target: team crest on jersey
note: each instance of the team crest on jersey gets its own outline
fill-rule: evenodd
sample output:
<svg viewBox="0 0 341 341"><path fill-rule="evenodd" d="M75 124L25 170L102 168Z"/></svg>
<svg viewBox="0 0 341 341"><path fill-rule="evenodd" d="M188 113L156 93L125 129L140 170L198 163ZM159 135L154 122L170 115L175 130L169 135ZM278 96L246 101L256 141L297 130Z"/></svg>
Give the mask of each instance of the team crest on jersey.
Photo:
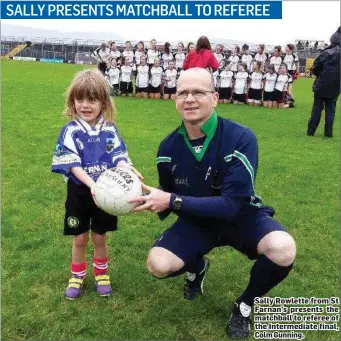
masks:
<svg viewBox="0 0 341 341"><path fill-rule="evenodd" d="M76 138L76 142L80 150L83 150L84 149L84 145L83 144L79 138Z"/></svg>
<svg viewBox="0 0 341 341"><path fill-rule="evenodd" d="M199 154L201 152L202 146L194 146L193 148L196 153Z"/></svg>
<svg viewBox="0 0 341 341"><path fill-rule="evenodd" d="M109 153L113 151L114 149L114 138L106 138L106 152Z"/></svg>

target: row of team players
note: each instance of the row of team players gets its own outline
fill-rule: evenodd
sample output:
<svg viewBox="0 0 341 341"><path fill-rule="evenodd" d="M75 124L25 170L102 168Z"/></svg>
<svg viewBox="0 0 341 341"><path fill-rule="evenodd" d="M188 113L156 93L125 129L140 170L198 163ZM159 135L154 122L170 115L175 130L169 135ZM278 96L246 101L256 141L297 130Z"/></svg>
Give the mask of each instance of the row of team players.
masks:
<svg viewBox="0 0 341 341"><path fill-rule="evenodd" d="M187 55L184 52L184 45L181 43L178 44L176 53L172 53L169 42L165 44L164 51L162 54L157 48L156 41L152 39L150 48L146 50L142 41L137 44L137 49L133 51L130 41L126 42L125 47L122 53L117 49L116 44L112 42L109 49L105 43L93 52L93 57L102 64L102 68L108 67L111 63L111 59L115 59L118 64L125 64L124 60L128 59L131 67L136 68L140 63L141 56L147 57L147 63L150 67L153 65L155 58L160 58L160 64L164 69L168 68L169 61L174 61L176 69L182 69L184 61ZM294 48L294 44L287 44L283 53L281 46L275 46L271 56L264 51L264 45L260 44L255 55L251 54L247 45L244 45L241 53L239 46L234 47L229 55L222 54L222 45L218 44L215 49L214 55L220 64L225 59L231 63L231 70L236 72L238 63L242 62L247 64L248 71L252 71L252 62L260 61L263 66L268 63L274 65L276 73L279 71L279 67L282 63L286 63L289 71L299 71L299 60L297 55L293 52ZM194 43L189 43L187 47L188 53L195 49Z"/></svg>
<svg viewBox="0 0 341 341"><path fill-rule="evenodd" d="M136 68L136 66L140 65L140 60L141 56L145 56L147 59L147 64L151 67L154 63L155 58L160 58L161 63L164 68L168 68L168 61L174 61L176 68L182 68L184 60L189 52L195 48L194 44L189 44L187 54L184 51L184 45L181 43L178 44L177 53L172 53L169 42L165 44L165 51L162 53L157 49L156 40L151 40L149 49L144 49L144 44L141 40L137 45L137 49L133 51L130 41L126 41L124 50L121 53L114 42L110 43L110 48L104 43L91 54L100 63L99 66L100 69L110 65L112 60L115 59L117 63L124 65L128 58L130 66Z"/></svg>
<svg viewBox="0 0 341 341"><path fill-rule="evenodd" d="M226 62L224 68L213 73L214 83L220 99L220 103L230 103L232 98L234 103L244 103L247 94L247 101L253 105L260 105L263 101L265 106L284 106L285 99L288 88L293 80L287 69L287 65L283 63L279 69L279 74L275 73L273 64L267 66L266 72L262 72L262 62L257 62L253 64L253 72L248 73L246 64L241 62L238 66L238 72L231 71L231 63ZM159 58L155 58L153 66L150 69L146 62L146 58L143 55L141 62L136 71L136 97L145 97L160 98L162 91L164 99L175 98L177 79L183 70L177 70L173 61L169 62L169 68L165 70L161 67ZM133 70L127 59L122 67L118 67L113 59L111 67L106 70L106 76L113 90L114 94L132 95L133 91L132 78Z"/></svg>
<svg viewBox="0 0 341 341"><path fill-rule="evenodd" d="M231 72L230 64L226 64L225 68L219 72L213 72L214 83L219 94L219 103L230 103L232 99L234 104L243 104L247 101L251 105L260 106L263 102L264 106L289 107L293 106L292 94L290 91L290 86L293 82L293 78L288 71L287 64L281 63L277 74L273 65L267 65L263 73L262 64L260 61L254 63L252 72L247 72L247 65L244 63L239 63L237 72ZM290 103L287 103L287 98L291 98Z"/></svg>

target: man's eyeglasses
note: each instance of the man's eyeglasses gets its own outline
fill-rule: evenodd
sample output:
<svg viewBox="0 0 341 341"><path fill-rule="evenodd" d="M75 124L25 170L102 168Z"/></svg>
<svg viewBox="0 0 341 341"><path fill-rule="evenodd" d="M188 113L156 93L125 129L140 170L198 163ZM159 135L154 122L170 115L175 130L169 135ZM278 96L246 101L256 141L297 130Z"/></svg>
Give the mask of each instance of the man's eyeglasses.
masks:
<svg viewBox="0 0 341 341"><path fill-rule="evenodd" d="M176 94L177 99L187 99L190 93L195 99L200 99L204 98L207 94L208 93L214 93L214 91L204 90L194 90L190 91L183 91Z"/></svg>

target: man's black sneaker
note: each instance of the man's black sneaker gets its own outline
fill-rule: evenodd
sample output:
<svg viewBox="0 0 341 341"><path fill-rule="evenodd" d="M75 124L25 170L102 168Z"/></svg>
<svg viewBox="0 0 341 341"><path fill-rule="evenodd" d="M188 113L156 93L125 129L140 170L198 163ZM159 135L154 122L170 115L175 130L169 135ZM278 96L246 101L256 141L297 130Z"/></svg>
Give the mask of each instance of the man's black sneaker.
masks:
<svg viewBox="0 0 341 341"><path fill-rule="evenodd" d="M233 339L238 338L248 338L250 334L251 326L251 307L247 305L243 302L239 304L235 303L233 307L232 313L230 319L227 324L226 329L227 336Z"/></svg>
<svg viewBox="0 0 341 341"><path fill-rule="evenodd" d="M193 273L187 272L185 277L184 294L184 298L188 300L193 300L195 299L197 295L202 295L203 293L203 284L204 280L209 268L210 262L208 258L204 257L204 267L202 271L198 273Z"/></svg>

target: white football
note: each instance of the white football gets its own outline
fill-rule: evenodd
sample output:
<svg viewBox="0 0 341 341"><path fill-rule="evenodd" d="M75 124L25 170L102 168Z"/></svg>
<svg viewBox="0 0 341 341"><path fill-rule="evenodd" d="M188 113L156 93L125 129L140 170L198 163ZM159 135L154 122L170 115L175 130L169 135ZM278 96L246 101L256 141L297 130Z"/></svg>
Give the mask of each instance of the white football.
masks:
<svg viewBox="0 0 341 341"><path fill-rule="evenodd" d="M98 205L102 210L112 215L118 216L130 213L131 210L139 205L138 203L127 203L131 198L142 195L142 188L140 180L135 173L130 170L123 168L112 168L107 170L101 174L96 182L94 189L95 193L95 198Z"/></svg>

